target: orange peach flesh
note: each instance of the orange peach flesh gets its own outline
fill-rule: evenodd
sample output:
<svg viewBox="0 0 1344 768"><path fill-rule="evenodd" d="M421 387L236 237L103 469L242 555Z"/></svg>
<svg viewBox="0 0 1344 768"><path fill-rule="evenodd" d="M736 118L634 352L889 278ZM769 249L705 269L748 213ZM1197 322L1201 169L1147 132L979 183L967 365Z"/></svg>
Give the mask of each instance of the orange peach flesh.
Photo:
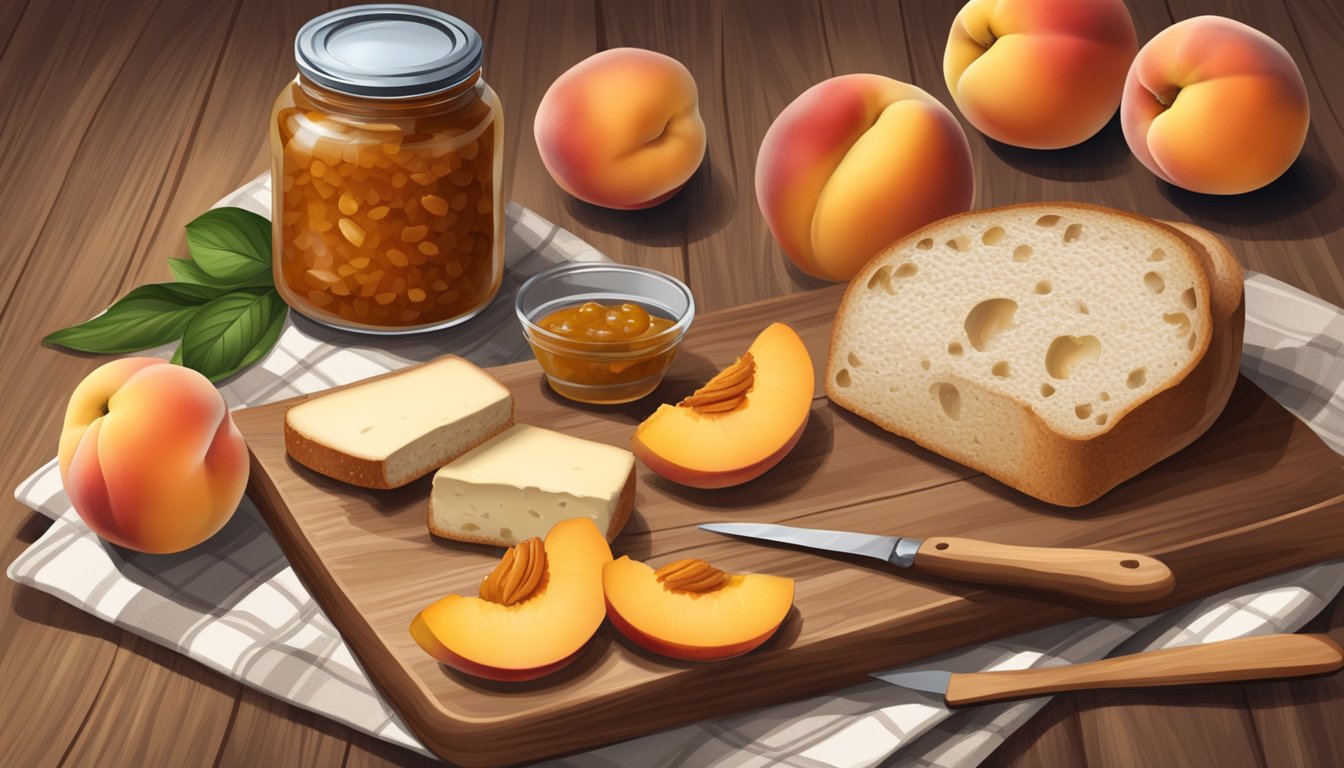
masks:
<svg viewBox="0 0 1344 768"><path fill-rule="evenodd" d="M760 333L749 349L756 366L754 383L740 408L726 413L700 413L688 407L664 405L637 427L631 443L635 454L650 469L675 482L702 488L724 487L752 480L778 463L798 441L806 425L814 393L814 369L805 345L791 328L777 322Z"/></svg>
<svg viewBox="0 0 1344 768"><path fill-rule="evenodd" d="M558 522L545 537L546 574L535 593L520 602L507 606L474 597L449 595L428 606L415 617L410 628L411 636L427 654L444 664L473 675L496 680L529 680L554 671L574 660L601 624L605 614L601 580L602 566L611 560L611 552L603 535L587 517Z"/></svg>
<svg viewBox="0 0 1344 768"><path fill-rule="evenodd" d="M567 667L581 656L586 645L581 646L572 654L557 661L540 666L514 669L496 667L479 663L455 653L438 641L427 623L418 616L413 622L410 631L417 644L439 662L460 672L479 678L504 682L522 682L541 678Z"/></svg>
<svg viewBox="0 0 1344 768"><path fill-rule="evenodd" d="M616 628L641 647L670 657L692 660L718 660L746 653L768 640L784 620L793 602L794 587L792 579L762 574L732 575L727 584L711 592L693 593L670 590L657 580L652 567L624 556L606 565L603 570L603 585L609 617Z"/></svg>

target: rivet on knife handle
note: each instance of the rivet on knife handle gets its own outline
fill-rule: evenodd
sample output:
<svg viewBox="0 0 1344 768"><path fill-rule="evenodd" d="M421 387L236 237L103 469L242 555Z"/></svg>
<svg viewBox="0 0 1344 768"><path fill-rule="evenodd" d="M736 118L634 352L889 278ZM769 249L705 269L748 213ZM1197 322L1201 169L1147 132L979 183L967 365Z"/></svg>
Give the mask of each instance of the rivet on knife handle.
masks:
<svg viewBox="0 0 1344 768"><path fill-rule="evenodd" d="M1064 691L1212 683L1296 677L1334 672L1344 666L1344 653L1328 636L1312 634L1277 634L1145 652L1090 663L1033 669L950 675L944 700L950 707L1033 696Z"/></svg>
<svg viewBox="0 0 1344 768"><path fill-rule="evenodd" d="M1169 594L1174 586L1174 576L1162 562L1147 556L1103 550L1013 546L960 538L937 537L926 539L919 548L913 566L916 571L956 580L984 584L1010 586L1075 598L1088 602L1115 605L1136 605L1155 601Z"/></svg>

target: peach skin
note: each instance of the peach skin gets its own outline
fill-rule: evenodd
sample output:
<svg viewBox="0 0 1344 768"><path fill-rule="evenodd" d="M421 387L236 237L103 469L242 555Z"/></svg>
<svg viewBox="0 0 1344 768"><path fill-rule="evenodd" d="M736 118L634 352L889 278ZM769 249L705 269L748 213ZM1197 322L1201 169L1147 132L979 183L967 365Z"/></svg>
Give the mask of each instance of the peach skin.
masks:
<svg viewBox="0 0 1344 768"><path fill-rule="evenodd" d="M828 79L808 89L782 111L767 131L759 149L754 186L763 216L782 248L799 269L810 275L833 281L849 280L879 250L917 228L970 207L975 185L968 141L952 113L929 94L914 86L874 74L853 74Z"/></svg>
<svg viewBox="0 0 1344 768"><path fill-rule="evenodd" d="M982 133L1000 142L1026 148L1051 149L1075 145L1094 135L1111 119L1120 101L1126 73L1138 48L1135 27L1123 0L970 0L955 17L945 50L943 68L947 86L963 116Z"/></svg>
<svg viewBox="0 0 1344 768"><path fill-rule="evenodd" d="M209 538L229 520L242 497L249 473L247 448L220 394L205 377L193 370L151 358L123 358L96 368L77 386L69 401L60 442L59 463L62 480L74 509L96 534L116 545L148 553L170 553L185 550Z"/></svg>
<svg viewBox="0 0 1344 768"><path fill-rule="evenodd" d="M551 85L540 102L534 124L534 134L543 164L560 187L570 194L589 203L614 209L637 209L655 206L677 193L697 170L706 152L706 130L698 110L698 89L689 71L679 62L663 54L636 48L616 48L594 54L566 71Z"/></svg>
<svg viewBox="0 0 1344 768"><path fill-rule="evenodd" d="M1133 154L1162 180L1194 192L1225 195L1248 192L1272 182L1292 165L1304 144L1310 121L1309 101L1302 75L1288 52L1269 36L1240 22L1217 16L1201 16L1182 21L1162 31L1142 48L1129 71L1121 107L1122 130Z"/></svg>

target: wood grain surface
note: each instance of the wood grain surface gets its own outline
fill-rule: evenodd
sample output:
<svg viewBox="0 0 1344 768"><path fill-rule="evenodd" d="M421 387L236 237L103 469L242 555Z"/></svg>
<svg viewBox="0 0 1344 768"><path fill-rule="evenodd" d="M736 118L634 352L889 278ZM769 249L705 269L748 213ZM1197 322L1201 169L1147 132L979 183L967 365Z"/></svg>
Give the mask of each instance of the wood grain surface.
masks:
<svg viewBox="0 0 1344 768"><path fill-rule="evenodd" d="M653 1L430 2L474 24L486 41L486 77L500 94L509 116L509 195L621 261L649 265L687 278L705 311L820 287L787 265L757 211L752 182L757 144L777 111L806 87L832 74L869 71L911 81L950 104L940 71L942 46L959 2L912 0L667 0ZM102 359L40 348L42 335L90 316L139 283L170 279L166 258L184 255L183 224L266 167L265 127L274 94L294 72L292 40L302 22L334 5L326 0L9 0L0 4L0 206L8 223L0 254L0 370L0 487L11 488L54 454L67 392ZM33 590L0 579L0 754L15 765L418 765L430 762L264 696ZM1228 199L1192 195L1159 183L1130 156L1116 121L1080 147L1054 152L1022 150L990 142L967 127L977 171L977 206L1056 198L1103 203L1208 227L1226 238L1245 265L1344 305L1344 79L1344 8L1330 0L1127 0L1143 41L1174 20L1212 12L1240 19L1269 33L1290 51L1306 78L1314 118L1303 155L1285 177L1261 191ZM1344 762L1344 674L1313 680L1060 696L989 758L990 766L1334 766ZM550 79L588 53L621 44L653 48L681 59L696 77L709 136L708 160L681 195L651 211L614 213L567 199L544 172L530 136L530 117ZM46 520L10 500L0 518L0 556L6 564L46 529ZM1344 637L1344 599L1338 599L1310 627Z"/></svg>
<svg viewBox="0 0 1344 768"><path fill-rule="evenodd" d="M635 512L611 549L657 567L692 554L731 572L767 572L795 579L795 611L763 650L718 665L673 663L637 649L606 625L573 668L532 684L495 685L454 673L422 653L408 633L411 617L450 591L472 596L503 550L437 539L425 527L430 477L393 491L367 491L321 476L287 458L283 416L301 397L234 413L252 454L250 492L293 564L371 675L421 739L446 758L467 765L501 765L563 754L689 722L830 690L865 679L866 674L955 647L995 639L1094 612L1146 614L1273 573L1344 555L1344 460L1258 389L1242 378L1220 420L1196 443L1084 508L1066 509L1045 504L895 437L817 396L802 439L781 464L755 482L711 491L684 488L639 467ZM1103 549L1160 557L1177 583L1140 606L1051 598L1027 590L984 589L919 575L940 572L938 551L921 552L931 565L896 574L860 558L839 559L723 537L697 529L699 522L767 522L910 536L972 552L1006 544ZM535 360L490 370L514 395L515 420L626 448L635 425L661 402L675 402L732 361L770 321L785 321L798 331L814 360L826 360L840 286L714 312L696 320L666 381L647 399L620 407L576 407L551 393ZM957 535L994 542L972 545Z"/></svg>

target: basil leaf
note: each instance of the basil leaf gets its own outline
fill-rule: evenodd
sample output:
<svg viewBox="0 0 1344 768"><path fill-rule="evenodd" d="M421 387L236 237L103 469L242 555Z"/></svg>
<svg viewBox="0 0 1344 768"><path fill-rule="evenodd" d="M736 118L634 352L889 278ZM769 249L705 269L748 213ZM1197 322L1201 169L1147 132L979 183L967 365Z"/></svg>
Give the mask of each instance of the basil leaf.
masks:
<svg viewBox="0 0 1344 768"><path fill-rule="evenodd" d="M189 252L201 270L215 280L237 285L257 278L271 271L271 224L263 217L239 208L226 207L208 211L195 219L186 226L186 236Z"/></svg>
<svg viewBox="0 0 1344 768"><path fill-rule="evenodd" d="M225 291L219 288L179 283L166 283L141 286L133 290L102 314L86 322L51 333L42 342L84 352L117 354L138 351L166 344L181 337L192 318L200 308L223 295Z"/></svg>
<svg viewBox="0 0 1344 768"><path fill-rule="evenodd" d="M269 269L262 273L243 281L222 280L211 276L202 269L200 265L190 258L185 259L169 258L168 262L176 282L230 289L249 287L273 287L273 276Z"/></svg>
<svg viewBox="0 0 1344 768"><path fill-rule="evenodd" d="M183 335L181 360L183 365L197 370L212 381L218 381L257 361L274 345L282 329L287 307L274 290L252 288L239 290L216 298L201 308L187 326Z"/></svg>

